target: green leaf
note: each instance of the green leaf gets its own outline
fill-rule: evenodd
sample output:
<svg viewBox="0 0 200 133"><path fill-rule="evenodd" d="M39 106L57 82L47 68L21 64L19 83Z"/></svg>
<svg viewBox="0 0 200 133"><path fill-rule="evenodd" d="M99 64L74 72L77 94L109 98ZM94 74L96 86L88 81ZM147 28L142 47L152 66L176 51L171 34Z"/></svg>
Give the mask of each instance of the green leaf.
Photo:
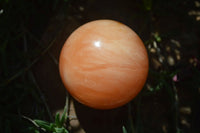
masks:
<svg viewBox="0 0 200 133"><path fill-rule="evenodd" d="M53 123L50 123L51 130L52 129L57 126Z"/></svg>
<svg viewBox="0 0 200 133"><path fill-rule="evenodd" d="M67 107L65 106L63 113L61 118L60 123L63 125L67 118L66 111L67 113Z"/></svg>
<svg viewBox="0 0 200 133"><path fill-rule="evenodd" d="M35 133L41 133L37 130L35 130Z"/></svg>
<svg viewBox="0 0 200 133"><path fill-rule="evenodd" d="M55 129L55 133L68 133L68 131L63 127L61 128L53 128Z"/></svg>
<svg viewBox="0 0 200 133"><path fill-rule="evenodd" d="M34 120L34 121L39 127L44 129L48 131L52 131L52 125L49 125L51 124L45 121L39 120Z"/></svg>
<svg viewBox="0 0 200 133"><path fill-rule="evenodd" d="M56 113L55 120L55 122L56 126L61 127L62 126L60 121L60 117L59 113Z"/></svg>
<svg viewBox="0 0 200 133"><path fill-rule="evenodd" d="M159 37L159 33L155 33L154 35L154 39L155 38L157 42L161 42L162 40L160 36Z"/></svg>
<svg viewBox="0 0 200 133"><path fill-rule="evenodd" d="M128 133L125 127L125 126L122 127L123 133Z"/></svg>
<svg viewBox="0 0 200 133"><path fill-rule="evenodd" d="M161 37L157 36L156 39L157 42L161 42Z"/></svg>

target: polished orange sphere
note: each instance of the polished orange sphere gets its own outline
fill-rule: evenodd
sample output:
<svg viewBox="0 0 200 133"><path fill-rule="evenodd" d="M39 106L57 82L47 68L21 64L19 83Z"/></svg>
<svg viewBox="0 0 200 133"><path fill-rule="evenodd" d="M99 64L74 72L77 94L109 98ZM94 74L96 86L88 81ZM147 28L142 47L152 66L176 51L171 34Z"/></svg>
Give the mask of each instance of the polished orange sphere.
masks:
<svg viewBox="0 0 200 133"><path fill-rule="evenodd" d="M100 109L110 109L118 107L123 105L127 103L131 100L140 92L144 85L147 77L149 64L148 63L148 57L147 52L143 43L135 32L125 25L116 21L110 20L97 20L85 24L74 31L69 37L66 41L63 47L60 55L59 64L60 75L65 86L68 91L75 99L81 103L93 108Z"/></svg>

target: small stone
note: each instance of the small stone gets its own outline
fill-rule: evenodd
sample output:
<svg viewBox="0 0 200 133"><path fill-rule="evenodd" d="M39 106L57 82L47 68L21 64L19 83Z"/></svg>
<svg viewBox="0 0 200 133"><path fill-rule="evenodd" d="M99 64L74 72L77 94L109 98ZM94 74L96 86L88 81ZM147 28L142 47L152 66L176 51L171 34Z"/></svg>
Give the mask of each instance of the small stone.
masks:
<svg viewBox="0 0 200 133"><path fill-rule="evenodd" d="M175 61L173 57L172 56L168 56L168 64L171 66L175 65Z"/></svg>
<svg viewBox="0 0 200 133"><path fill-rule="evenodd" d="M189 113L190 115L192 111L190 107L181 107L180 109L180 113L189 115Z"/></svg>
<svg viewBox="0 0 200 133"><path fill-rule="evenodd" d="M151 48L150 51L152 53L156 53L156 49L155 48Z"/></svg>

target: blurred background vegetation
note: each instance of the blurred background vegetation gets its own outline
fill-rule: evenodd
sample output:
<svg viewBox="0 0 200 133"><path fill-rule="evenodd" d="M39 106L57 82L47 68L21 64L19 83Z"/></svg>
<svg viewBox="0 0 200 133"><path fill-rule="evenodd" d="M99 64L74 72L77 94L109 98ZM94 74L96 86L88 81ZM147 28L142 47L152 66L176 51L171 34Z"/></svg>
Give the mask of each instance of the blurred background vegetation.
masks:
<svg viewBox="0 0 200 133"><path fill-rule="evenodd" d="M56 112L67 106L65 99L67 96L60 80L57 66L60 50L65 40L74 29L87 22L97 19L114 19L126 24L137 32L144 42L149 54L150 68L148 79L143 91L131 102L120 109L102 112L89 109L78 104L75 106L77 115L84 130L88 133L118 133L125 132L125 127L128 133L199 133L200 129L199 125L200 121L200 1L194 0L171 0L167 1L155 0L122 0L116 1L112 0L108 1L104 0L34 0L0 0L0 115L0 133L25 132L35 133L42 132L56 132L65 133L64 127L71 132L78 132L78 129L74 130L70 125L70 115L66 121L66 125L63 121L65 115L60 118ZM96 125L91 117L96 118ZM119 123L110 120L115 118ZM34 119L43 120L38 123ZM99 121L98 117L102 117ZM48 123L41 123L44 121ZM96 117L101 114L102 116Z"/></svg>

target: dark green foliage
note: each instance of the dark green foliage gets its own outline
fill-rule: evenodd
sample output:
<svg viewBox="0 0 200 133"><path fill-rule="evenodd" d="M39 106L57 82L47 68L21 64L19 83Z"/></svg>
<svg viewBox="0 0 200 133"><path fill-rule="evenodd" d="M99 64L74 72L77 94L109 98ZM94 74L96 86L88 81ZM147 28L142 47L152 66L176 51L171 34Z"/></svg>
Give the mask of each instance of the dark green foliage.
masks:
<svg viewBox="0 0 200 133"><path fill-rule="evenodd" d="M40 131L35 130L35 128L30 122L22 118L23 115L33 118L43 119L49 121L51 120L51 115L40 91L37 87L33 74L31 70L32 65L40 58L41 54L44 50L43 48L39 47L38 42L32 37L40 38L47 23L51 14L57 9L57 4L66 3L67 1L54 0L50 2L47 0L5 0L1 0L0 3L1 7L0 8L0 43L0 93L0 132L4 133L21 132L28 133L26 132L36 133ZM60 133L66 130L57 128L55 130ZM62 123L66 120L62 118L60 122L60 128Z"/></svg>
<svg viewBox="0 0 200 133"><path fill-rule="evenodd" d="M56 122L52 123L46 121L40 120L36 120L38 119L33 120L29 118L24 116L23 118L27 119L28 120L34 125L36 126L34 127L38 127L36 128L34 128L28 129L30 130L34 130L36 132L41 132L38 130L40 129L40 130L44 132L60 133L68 133L67 129L66 131L65 122L67 121L67 117L66 112L67 114L67 108L69 107L65 106L62 116L60 118L60 114L58 112L55 117L55 121ZM38 128L39 128L39 129L36 129Z"/></svg>

